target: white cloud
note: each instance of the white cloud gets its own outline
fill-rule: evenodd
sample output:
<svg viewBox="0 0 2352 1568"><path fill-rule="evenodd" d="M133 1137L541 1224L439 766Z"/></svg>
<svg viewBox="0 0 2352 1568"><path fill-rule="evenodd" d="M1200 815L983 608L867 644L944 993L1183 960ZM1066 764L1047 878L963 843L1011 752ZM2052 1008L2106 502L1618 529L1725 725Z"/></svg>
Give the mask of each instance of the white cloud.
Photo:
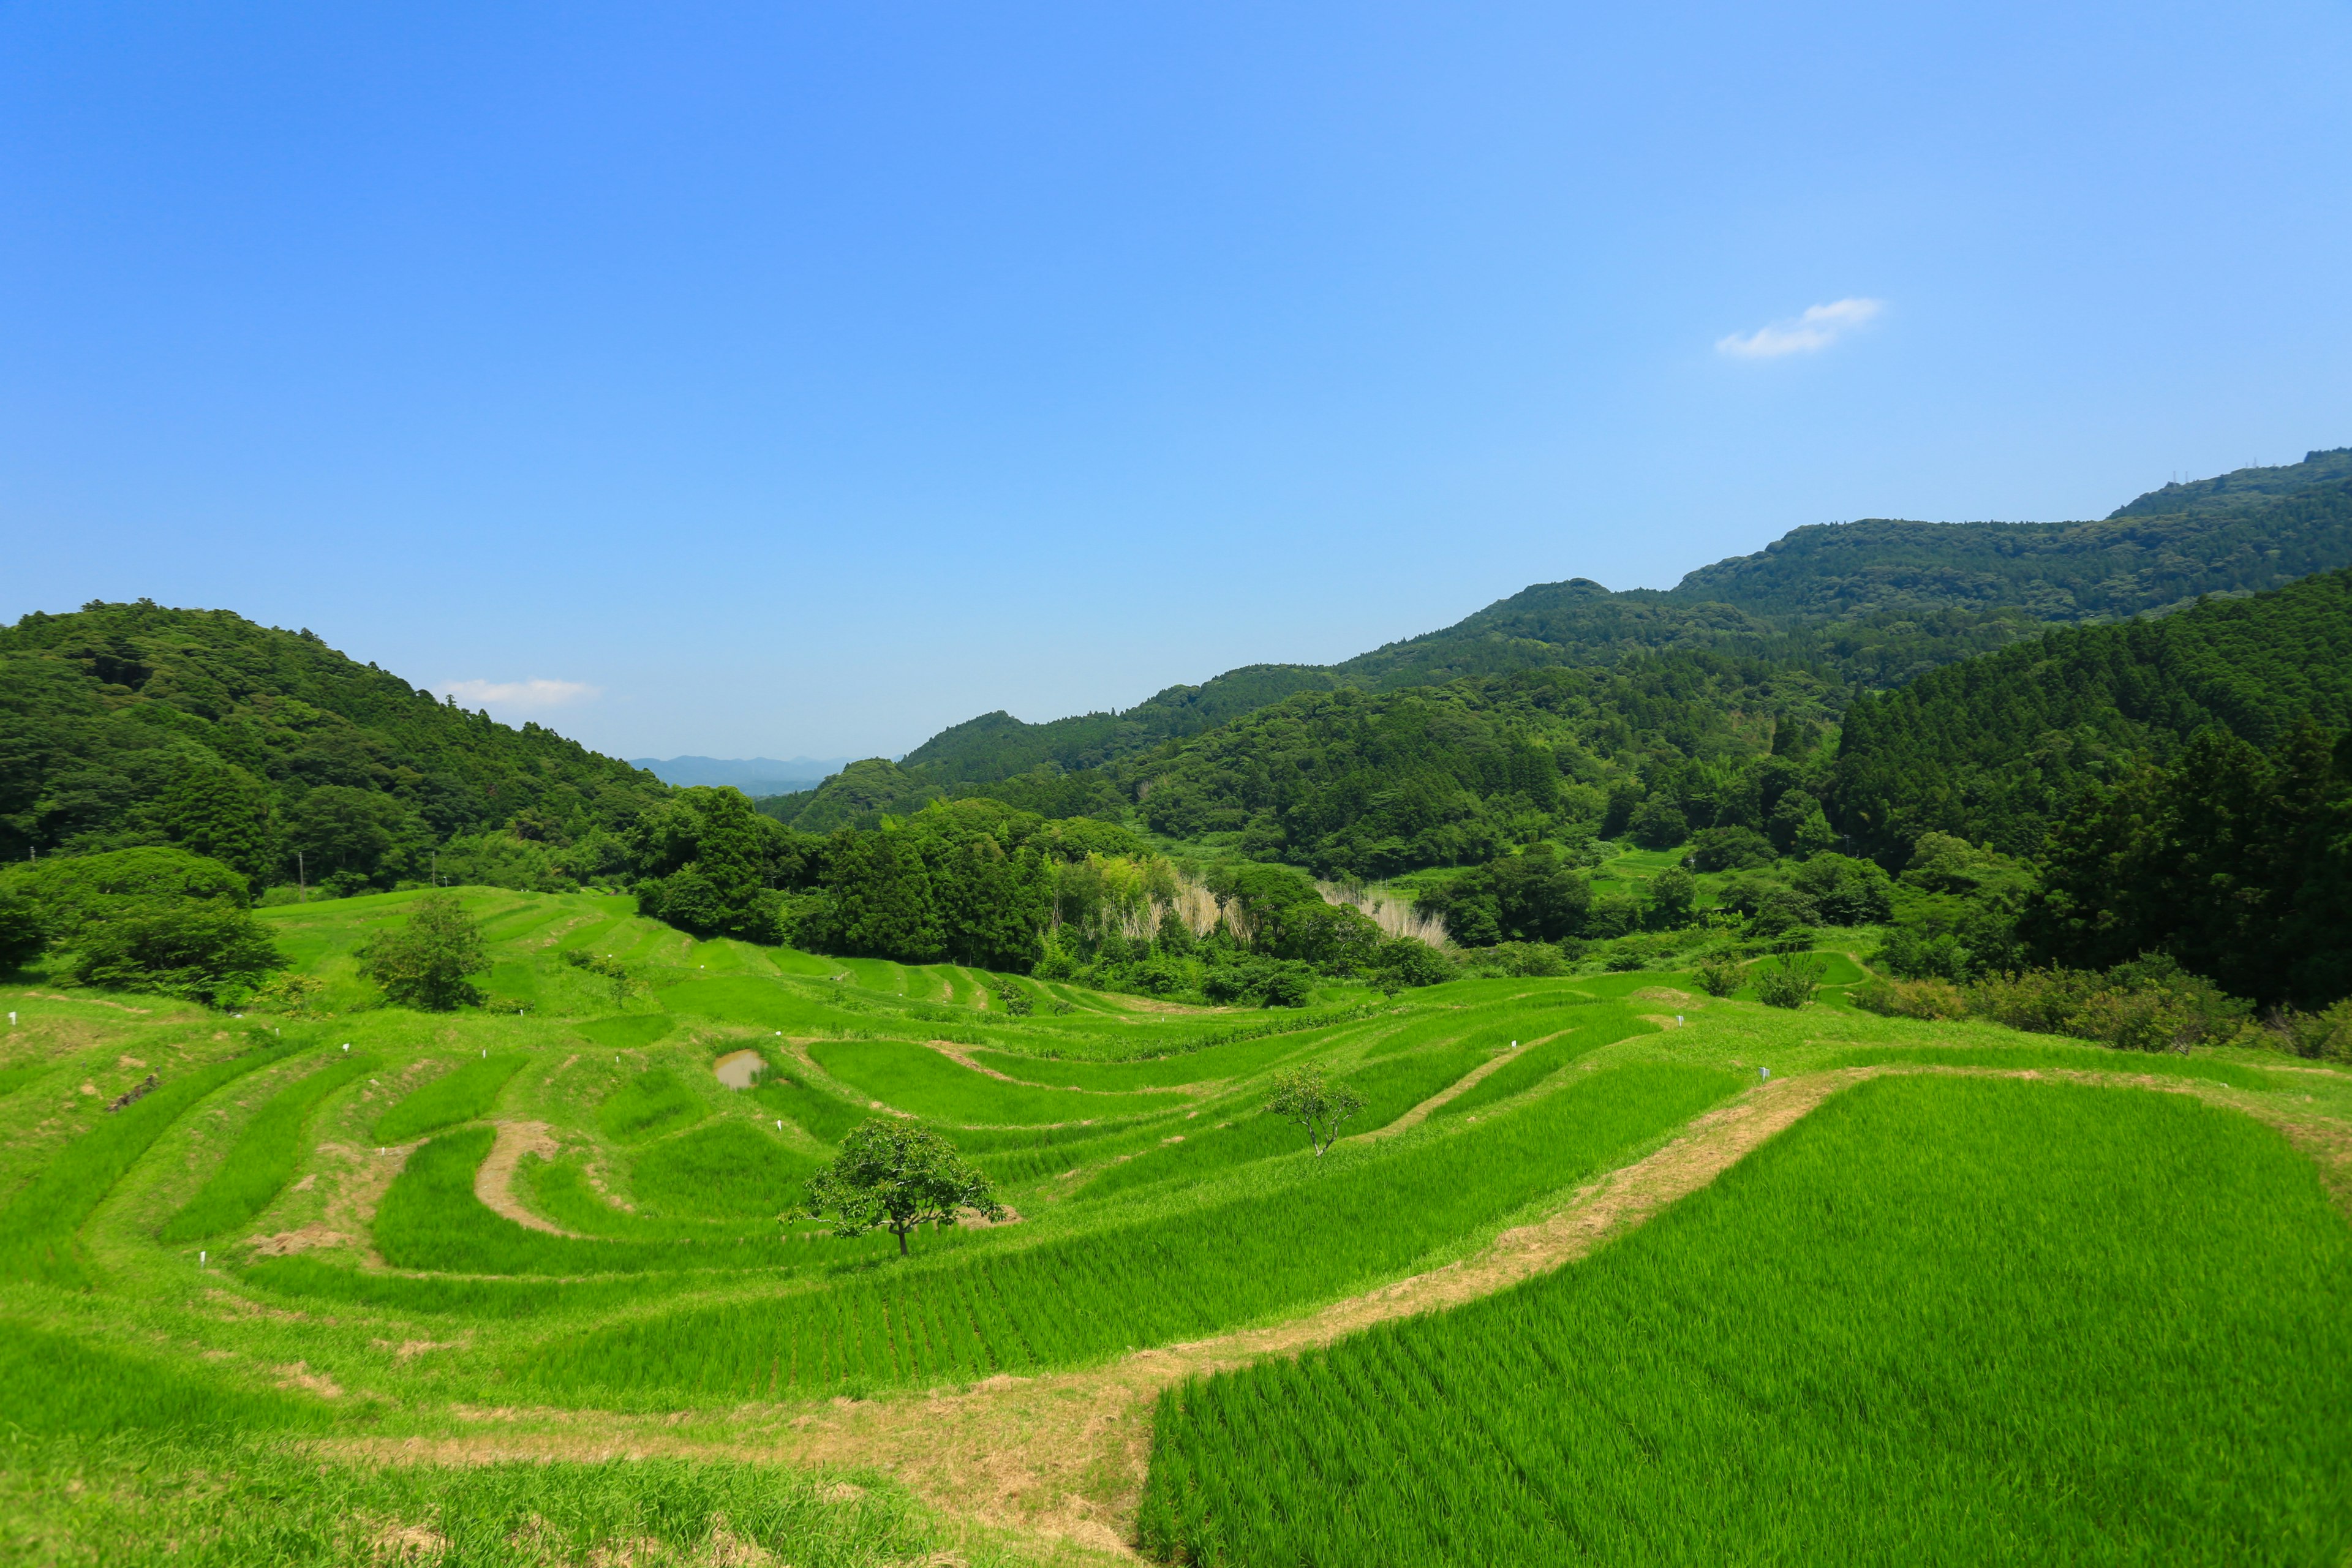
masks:
<svg viewBox="0 0 2352 1568"><path fill-rule="evenodd" d="M1850 297L1827 304L1812 306L1793 321L1776 321L1747 334L1734 333L1717 341L1717 352L1737 357L1770 358L1794 353L1817 352L1829 346L1847 331L1864 326L1881 314L1885 307L1880 300Z"/></svg>
<svg viewBox="0 0 2352 1568"><path fill-rule="evenodd" d="M519 681L459 680L443 683L440 689L467 707L504 707L530 710L555 709L600 697L599 688L583 683L536 678Z"/></svg>

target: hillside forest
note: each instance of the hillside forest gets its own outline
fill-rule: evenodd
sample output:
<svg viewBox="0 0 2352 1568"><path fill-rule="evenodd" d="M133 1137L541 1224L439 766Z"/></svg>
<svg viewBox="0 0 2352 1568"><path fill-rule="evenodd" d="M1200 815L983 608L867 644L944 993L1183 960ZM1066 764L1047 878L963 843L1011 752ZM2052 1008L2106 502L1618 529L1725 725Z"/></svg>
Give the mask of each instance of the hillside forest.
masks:
<svg viewBox="0 0 2352 1568"><path fill-rule="evenodd" d="M1452 628L1324 668L1255 666L1118 714L1033 727L997 714L947 731L902 760L857 763L812 792L753 802L731 789L672 786L534 725L505 727L294 633L142 602L28 616L0 637L0 937L18 961L49 952L77 973L230 1003L274 983L243 908L430 885L631 890L643 912L685 931L917 963L949 962L1200 1004L1303 1005L1320 982L1366 980L1391 991L1475 973L1565 973L1807 952L1832 931L1878 973L1883 1007L2047 1013L2056 1028L2170 1040L2270 1025L2299 1048L2329 1048L2352 970L2352 448L2150 493L2096 524L1867 523L1801 530L1759 553L1695 572L1671 593L1612 594L1582 581L1529 589Z"/></svg>

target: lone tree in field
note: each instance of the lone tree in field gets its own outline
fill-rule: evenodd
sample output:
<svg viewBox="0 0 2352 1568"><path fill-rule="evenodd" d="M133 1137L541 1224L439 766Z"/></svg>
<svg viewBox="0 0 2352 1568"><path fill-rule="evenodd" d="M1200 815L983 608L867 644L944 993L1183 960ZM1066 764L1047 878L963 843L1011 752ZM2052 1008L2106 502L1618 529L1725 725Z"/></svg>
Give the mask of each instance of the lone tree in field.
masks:
<svg viewBox="0 0 2352 1568"><path fill-rule="evenodd" d="M952 1145L926 1129L876 1118L853 1130L842 1142L841 1152L830 1167L807 1179L807 1213L813 1218L831 1218L835 1235L849 1238L880 1226L897 1235L902 1258L908 1255L908 1235L919 1225L952 1223L961 1210L971 1209L993 1221L1005 1214L984 1176L966 1164Z"/></svg>
<svg viewBox="0 0 2352 1568"><path fill-rule="evenodd" d="M1265 1110L1283 1120L1300 1123L1308 1135L1315 1154L1318 1158L1335 1142L1341 1125L1363 1109L1363 1098L1346 1084L1328 1082L1319 1065L1309 1064L1277 1075Z"/></svg>
<svg viewBox="0 0 2352 1568"><path fill-rule="evenodd" d="M424 1010L445 1011L482 1002L482 993L467 977L488 967L485 945L478 927L454 895L434 892L417 900L405 927L372 937L357 953L362 972L379 984L392 1002Z"/></svg>

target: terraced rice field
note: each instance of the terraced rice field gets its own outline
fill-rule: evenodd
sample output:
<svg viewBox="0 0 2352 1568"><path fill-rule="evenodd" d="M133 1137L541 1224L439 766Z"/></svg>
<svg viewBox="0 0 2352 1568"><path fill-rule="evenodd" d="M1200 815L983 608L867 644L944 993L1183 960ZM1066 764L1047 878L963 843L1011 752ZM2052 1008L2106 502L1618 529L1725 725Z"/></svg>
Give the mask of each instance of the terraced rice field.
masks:
<svg viewBox="0 0 2352 1568"><path fill-rule="evenodd" d="M467 891L492 938L495 1009L440 1018L373 1006L351 955L408 894L267 911L332 1016L226 1018L179 1004L22 985L0 1065L0 1416L24 1434L0 1455L0 1560L196 1561L607 1561L628 1540L718 1561L738 1537L795 1563L1096 1561L1097 1547L1231 1563L2033 1559L2341 1563L2347 1538L2344 1379L2352 1079L2232 1053L2138 1058L1998 1030L1709 1000L1678 974L1460 982L1399 997L1336 992L1305 1014L1157 1008L950 965L904 966L693 940L635 918L625 900ZM801 1183L870 1117L933 1126L994 1179L1013 1219L919 1233L905 1262L887 1236L838 1239L798 1214ZM1272 1074L1305 1061L1359 1089L1368 1104L1325 1157L1263 1108ZM1594 1197L1760 1124L1748 1158L1663 1212ZM618 954L646 983L627 1002L562 953ZM1550 1273L1526 1259L1566 1235L1591 1256ZM1000 1003L1013 986L1071 1005L1015 1018ZM712 1063L749 1050L765 1070L731 1089ZM1434 1299L1470 1304L1387 1322Z"/></svg>

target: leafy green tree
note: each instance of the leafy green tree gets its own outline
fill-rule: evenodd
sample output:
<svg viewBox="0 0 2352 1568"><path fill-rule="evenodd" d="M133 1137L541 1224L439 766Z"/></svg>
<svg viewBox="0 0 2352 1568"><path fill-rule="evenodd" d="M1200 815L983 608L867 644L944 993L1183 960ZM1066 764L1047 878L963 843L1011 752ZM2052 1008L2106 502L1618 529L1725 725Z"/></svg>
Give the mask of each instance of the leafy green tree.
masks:
<svg viewBox="0 0 2352 1568"><path fill-rule="evenodd" d="M76 984L98 987L151 991L209 1004L257 986L270 971L286 967L287 961L249 912L225 900L136 907L88 925L76 936L68 970Z"/></svg>
<svg viewBox="0 0 2352 1568"><path fill-rule="evenodd" d="M1458 971L1442 952L1413 937L1402 937L1382 943L1375 956L1372 973L1376 984L1386 992L1437 984L1455 978Z"/></svg>
<svg viewBox="0 0 2352 1568"><path fill-rule="evenodd" d="M1777 856L1769 840L1753 827L1743 826L1719 826L1701 830L1689 840L1685 864L1693 870L1702 872L1749 869L1770 865Z"/></svg>
<svg viewBox="0 0 2352 1568"><path fill-rule="evenodd" d="M927 1129L886 1119L873 1119L848 1132L833 1164L807 1179L807 1213L814 1218L831 1220L835 1235L849 1238L882 1227L898 1237L902 1258L908 1254L908 1236L919 1226L953 1223L965 1209L994 1221L1006 1214L984 1176L965 1163L952 1144Z"/></svg>
<svg viewBox="0 0 2352 1568"><path fill-rule="evenodd" d="M47 942L37 905L29 898L7 889L0 889L0 970L14 968L35 957Z"/></svg>
<svg viewBox="0 0 2352 1568"><path fill-rule="evenodd" d="M823 941L829 949L851 955L886 956L910 963L935 963L945 956L945 944L930 876L915 847L896 832L841 830L827 840Z"/></svg>
<svg viewBox="0 0 2352 1568"><path fill-rule="evenodd" d="M1363 1109L1363 1097L1348 1085L1328 1079L1321 1066L1310 1063L1276 1075L1265 1108L1269 1114L1300 1125L1307 1133L1315 1155L1319 1158L1339 1136L1340 1127Z"/></svg>
<svg viewBox="0 0 2352 1568"><path fill-rule="evenodd" d="M1677 867L1667 868L1653 879L1650 889L1650 902L1654 921L1662 927L1675 929L1688 924L1695 913L1697 893L1696 879L1688 870Z"/></svg>
<svg viewBox="0 0 2352 1568"><path fill-rule="evenodd" d="M1653 796L1632 814L1627 826L1627 835L1641 847L1651 849L1671 848L1684 842L1690 833L1690 824L1684 811L1673 800Z"/></svg>
<svg viewBox="0 0 2352 1568"><path fill-rule="evenodd" d="M305 792L287 814L287 849L301 855L300 868L312 883L349 894L369 887L387 887L412 868L415 855L430 843L430 834L415 812L396 796L359 787L330 784Z"/></svg>
<svg viewBox="0 0 2352 1568"><path fill-rule="evenodd" d="M275 872L281 858L270 792L261 780L240 767L218 763L199 755L189 759L158 803L158 823L174 842L194 852L230 866L259 886Z"/></svg>
<svg viewBox="0 0 2352 1568"><path fill-rule="evenodd" d="M51 858L8 870L5 887L34 903L47 935L64 945L74 945L86 929L131 912L202 902L242 910L248 903L247 880L233 868L180 848L154 846L80 856Z"/></svg>
<svg viewBox="0 0 2352 1568"><path fill-rule="evenodd" d="M488 967L486 946L478 927L455 895L433 892L417 899L404 927L375 935L358 951L360 971L379 984L392 1002L426 1011L445 1011L482 1003L482 993L470 978Z"/></svg>
<svg viewBox="0 0 2352 1568"><path fill-rule="evenodd" d="M1875 863L1825 851L1811 857L1790 873L1790 885L1812 903L1818 920L1835 925L1882 923L1892 914L1892 881Z"/></svg>
<svg viewBox="0 0 2352 1568"><path fill-rule="evenodd" d="M1791 953L1781 956L1777 962L1761 965L1756 972L1754 984L1759 1000L1772 1007L1793 1010L1801 1008L1811 998L1826 972L1826 962L1816 955Z"/></svg>

